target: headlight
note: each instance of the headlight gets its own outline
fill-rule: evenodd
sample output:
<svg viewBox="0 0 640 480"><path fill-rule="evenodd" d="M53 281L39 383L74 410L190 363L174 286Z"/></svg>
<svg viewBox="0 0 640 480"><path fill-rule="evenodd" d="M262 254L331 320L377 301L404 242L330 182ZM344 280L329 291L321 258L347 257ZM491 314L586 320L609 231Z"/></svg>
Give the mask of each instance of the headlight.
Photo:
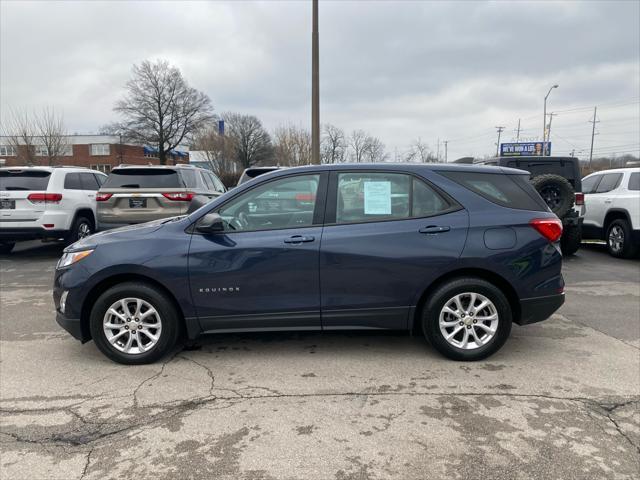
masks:
<svg viewBox="0 0 640 480"><path fill-rule="evenodd" d="M57 268L63 268L71 265L76 263L91 254L95 250L92 249L88 250L64 253L58 263Z"/></svg>

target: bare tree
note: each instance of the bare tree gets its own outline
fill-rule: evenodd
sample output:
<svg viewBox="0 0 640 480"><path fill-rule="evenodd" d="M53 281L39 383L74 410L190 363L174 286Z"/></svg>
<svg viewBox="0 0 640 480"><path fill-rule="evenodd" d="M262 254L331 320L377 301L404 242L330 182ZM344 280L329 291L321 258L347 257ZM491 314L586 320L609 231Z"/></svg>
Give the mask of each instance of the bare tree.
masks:
<svg viewBox="0 0 640 480"><path fill-rule="evenodd" d="M212 171L222 178L236 172L237 168L235 153L232 142L227 136L219 134L217 127L211 127L198 133L195 137L192 147L194 150L203 151L206 159L211 167Z"/></svg>
<svg viewBox="0 0 640 480"><path fill-rule="evenodd" d="M35 128L33 120L25 110L10 109L8 115L4 120L2 126L2 135L6 136L8 144L12 147L16 154L17 160L20 164L31 165L35 164L35 148L34 144Z"/></svg>
<svg viewBox="0 0 640 480"><path fill-rule="evenodd" d="M348 145L351 150L349 154L350 160L354 162L359 163L363 160L366 150L367 140L368 135L362 130L354 130L348 139Z"/></svg>
<svg viewBox="0 0 640 480"><path fill-rule="evenodd" d="M276 129L274 133L274 158L278 165L283 166L295 166L311 164L312 155L311 148L311 135L309 131L292 125L287 126L282 126Z"/></svg>
<svg viewBox="0 0 640 480"><path fill-rule="evenodd" d="M153 63L148 60L133 66L132 77L126 84L126 96L116 103L114 110L123 116L123 121L120 125L125 137L144 144L157 147L160 164L166 164L168 153L204 127L213 119L211 99L205 94L189 86L183 77L179 69L162 60Z"/></svg>
<svg viewBox="0 0 640 480"><path fill-rule="evenodd" d="M419 137L413 141L408 151L405 155L405 159L407 162L432 163L437 161L436 157L430 149L428 145L422 141L420 137Z"/></svg>
<svg viewBox="0 0 640 480"><path fill-rule="evenodd" d="M269 161L272 157L273 151L271 140L269 135L258 118L254 116L230 112L226 112L222 116L225 121L227 131L235 153L235 159L242 168L246 168Z"/></svg>
<svg viewBox="0 0 640 480"><path fill-rule="evenodd" d="M344 130L330 124L326 124L323 128L323 132L321 142L321 163L327 163L331 164L344 162L346 155L347 145Z"/></svg>
<svg viewBox="0 0 640 480"><path fill-rule="evenodd" d="M377 137L367 136L365 143L364 152L364 156L367 161L375 163L376 162L384 162L389 157L385 150L385 146Z"/></svg>
<svg viewBox="0 0 640 480"><path fill-rule="evenodd" d="M40 114L35 116L36 147L37 151L35 155L44 157L47 165L55 165L62 161L63 156L72 156L71 147L62 115L47 107Z"/></svg>

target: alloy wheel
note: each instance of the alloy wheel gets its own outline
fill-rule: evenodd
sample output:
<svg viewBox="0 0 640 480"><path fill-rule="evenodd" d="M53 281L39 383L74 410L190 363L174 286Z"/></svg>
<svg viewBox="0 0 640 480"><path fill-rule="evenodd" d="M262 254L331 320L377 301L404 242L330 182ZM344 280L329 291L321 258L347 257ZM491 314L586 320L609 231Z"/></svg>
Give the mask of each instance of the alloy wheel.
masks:
<svg viewBox="0 0 640 480"><path fill-rule="evenodd" d="M139 298L123 298L113 303L107 310L103 318L103 328L107 341L116 349L121 352L133 355L141 354L150 350L157 344L162 332L162 322L159 314L155 308L148 302Z"/></svg>
<svg viewBox="0 0 640 480"><path fill-rule="evenodd" d="M77 236L78 239L81 239L90 236L92 232L90 226L86 222L82 222L78 227Z"/></svg>
<svg viewBox="0 0 640 480"><path fill-rule="evenodd" d="M612 251L617 253L621 252L624 246L624 231L620 225L614 225L610 230L608 238L609 245Z"/></svg>
<svg viewBox="0 0 640 480"><path fill-rule="evenodd" d="M470 350L479 348L487 344L495 335L498 329L499 317L495 306L492 301L483 295L473 292L466 292L454 296L447 301L442 308L439 317L439 326L444 339L453 346L461 349Z"/></svg>

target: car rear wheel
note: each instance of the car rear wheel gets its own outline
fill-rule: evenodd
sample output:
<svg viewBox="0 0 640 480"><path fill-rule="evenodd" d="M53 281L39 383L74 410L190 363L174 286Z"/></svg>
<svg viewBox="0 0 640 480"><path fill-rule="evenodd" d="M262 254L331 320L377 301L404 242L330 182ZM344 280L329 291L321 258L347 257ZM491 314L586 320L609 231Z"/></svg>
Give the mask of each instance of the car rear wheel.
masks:
<svg viewBox="0 0 640 480"><path fill-rule="evenodd" d="M65 239L66 244L69 245L75 242L91 235L94 231L94 225L92 221L88 218L83 216L78 216L75 220L69 233Z"/></svg>
<svg viewBox="0 0 640 480"><path fill-rule="evenodd" d="M179 329L179 316L175 308L162 292L152 286L138 283L125 283L115 286L103 293L94 304L90 317L90 328L93 339L100 350L110 359L123 364L145 364L154 362L169 352L174 346L177 340Z"/></svg>
<svg viewBox="0 0 640 480"><path fill-rule="evenodd" d="M620 258L631 258L636 254L637 248L633 243L632 238L632 232L628 222L623 219L619 219L613 221L609 226L607 230L607 234L606 238L608 251L612 256Z"/></svg>
<svg viewBox="0 0 640 480"><path fill-rule="evenodd" d="M0 254L9 254L12 250L16 243L12 242L1 242L0 245Z"/></svg>
<svg viewBox="0 0 640 480"><path fill-rule="evenodd" d="M462 278L449 281L442 285L431 295L424 308L422 321L423 331L428 341L443 355L454 360L467 361L481 360L491 355L501 348L510 334L512 321L512 313L508 300L499 288L484 280L477 278Z"/></svg>

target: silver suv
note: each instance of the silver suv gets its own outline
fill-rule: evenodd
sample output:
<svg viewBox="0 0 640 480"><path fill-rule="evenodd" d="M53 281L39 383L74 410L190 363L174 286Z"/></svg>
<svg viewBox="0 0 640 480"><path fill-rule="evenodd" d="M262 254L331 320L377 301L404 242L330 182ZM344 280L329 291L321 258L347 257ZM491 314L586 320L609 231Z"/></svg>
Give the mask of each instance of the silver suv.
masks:
<svg viewBox="0 0 640 480"><path fill-rule="evenodd" d="M122 165L113 169L96 196L97 206L98 229L102 230L185 214L192 199L196 196L203 196L213 199L227 191L217 176L210 171L188 165L158 166Z"/></svg>

